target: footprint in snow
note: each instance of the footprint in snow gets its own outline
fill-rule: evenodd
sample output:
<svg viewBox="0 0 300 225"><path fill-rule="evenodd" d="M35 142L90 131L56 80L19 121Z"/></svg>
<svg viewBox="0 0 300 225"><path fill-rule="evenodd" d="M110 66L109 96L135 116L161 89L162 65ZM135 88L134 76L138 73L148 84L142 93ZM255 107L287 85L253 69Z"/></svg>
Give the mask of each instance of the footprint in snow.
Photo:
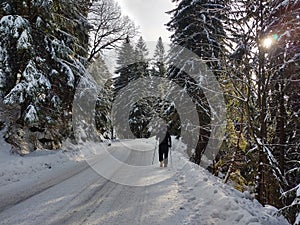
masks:
<svg viewBox="0 0 300 225"><path fill-rule="evenodd" d="M192 197L188 199L188 202L191 202L196 200L196 197Z"/></svg>
<svg viewBox="0 0 300 225"><path fill-rule="evenodd" d="M236 222L240 222L241 220L244 216L245 215L241 214L240 215L239 214L235 220Z"/></svg>

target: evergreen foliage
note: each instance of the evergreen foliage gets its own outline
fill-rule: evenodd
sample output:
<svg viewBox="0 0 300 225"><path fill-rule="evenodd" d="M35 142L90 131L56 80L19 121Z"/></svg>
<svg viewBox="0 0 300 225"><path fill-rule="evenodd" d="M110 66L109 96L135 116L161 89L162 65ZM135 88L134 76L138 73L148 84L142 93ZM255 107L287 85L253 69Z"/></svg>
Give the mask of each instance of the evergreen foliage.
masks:
<svg viewBox="0 0 300 225"><path fill-rule="evenodd" d="M25 154L37 148L58 148L62 140L71 134L71 129L69 125L74 91L79 78L84 75L85 70L82 65L83 59L87 54L86 50L88 42L86 15L87 11L87 1L75 2L71 0L65 1L14 1L6 0L0 6L0 14L1 18L0 25L0 93L6 104L15 105L20 105L20 118L16 118L16 122L11 124L7 136L7 141L13 145L18 153Z"/></svg>
<svg viewBox="0 0 300 225"><path fill-rule="evenodd" d="M114 137L111 118L111 114L113 98L113 82L109 71L104 61L101 56L96 57L93 62L89 65L88 70L91 75L99 87L100 88L100 92L98 96L95 108L96 112L95 113L95 124L98 131L105 139L113 139Z"/></svg>
<svg viewBox="0 0 300 225"><path fill-rule="evenodd" d="M167 78L166 69L166 55L161 37L158 41L154 54L154 61L153 66L150 70L150 59L147 58L149 53L145 42L140 36L134 48L128 39L120 48L117 60L118 66L118 70L115 72L120 75L114 79L115 96L117 95L125 98L128 96L128 102L131 102L131 96L142 96L139 100L133 104L130 112L128 121L131 131L135 137L140 138L149 137L153 131L155 132L158 127L159 119L164 120L170 127L171 133L179 135L180 131L180 119L174 106L170 102L166 100L167 93L168 91L162 82L159 88L161 98L156 98L152 96L147 96L143 99L143 90L131 87L130 89L128 86L131 81L131 84L140 79L146 79L149 87L156 85L158 85L153 83L155 77ZM125 109L119 111L125 111L128 105L123 105L118 102L113 102L118 108ZM118 127L115 128L122 131L122 128ZM118 119L124 115L119 115ZM129 134L125 132L124 135Z"/></svg>
<svg viewBox="0 0 300 225"><path fill-rule="evenodd" d="M173 17L168 24L168 29L173 32L172 42L191 50L207 63L208 67L212 70L223 87L227 106L227 136L212 168L213 173L223 178L225 182L232 183L240 190L248 190L255 193L258 200L263 204L270 204L283 209L279 210L293 223L299 219L299 93L299 37L299 1L269 1L265 0L255 1L234 0L226 1L202 1L177 0L177 8L171 11ZM188 90L195 90L191 84L196 82L189 79L187 75L171 65L168 72L169 77ZM187 67L193 65L192 59L187 60L182 57L179 52L171 52L171 62L182 59L186 60L181 64ZM209 124L209 114L202 111L198 113L202 116L202 124ZM196 151L193 161L198 162L201 158L201 148ZM196 98L195 102L204 109L205 97L200 100ZM190 95L195 98L195 93L189 91ZM208 140L203 139L204 147ZM208 126L205 135L209 134Z"/></svg>
<svg viewBox="0 0 300 225"><path fill-rule="evenodd" d="M118 65L118 70L115 72L119 74L119 77L116 78L114 83L116 95L120 94L124 96L133 96L136 90L127 90L126 86L132 81L145 77L149 77L149 65L147 57L149 53L145 42L141 36L136 45L132 46L128 37L121 47L118 53L117 63ZM147 130L148 121L146 118L149 113L145 112L150 110L145 99L141 100L135 104L134 108L130 111L129 125L131 130L135 137L139 138L149 136L149 132ZM128 106L123 106L119 105L119 107L126 107Z"/></svg>
<svg viewBox="0 0 300 225"><path fill-rule="evenodd" d="M187 145L187 152L193 162L200 164L203 152L207 145L212 131L211 122L212 110L200 85L204 76L196 70L197 61L201 58L222 85L227 107L227 123L226 138L219 153L210 168L214 174L241 191L249 191L264 205L269 204L279 208L279 214L283 215L294 225L299 225L300 217L300 122L299 118L300 108L300 1L294 0L258 1L236 0L172 0L177 3L177 7L169 12L172 17L166 28L173 33L171 37L172 47L168 57L161 36L158 40L153 59L149 59L149 53L145 42L141 36L135 45L131 40L136 34L136 29L132 21L127 17L123 17L119 7L115 2L107 0L1 0L0 8L0 105L7 113L7 130L5 138L13 147L13 152L23 155L40 148L57 149L66 138L74 136L71 124L73 102L77 85L88 76L86 66L98 85L102 88L98 96L95 108L95 118L97 130L93 135L105 138L115 138L114 130L122 131L123 127L114 124L112 111L113 105L119 108L118 120L126 121L135 137L146 139L162 120L170 127L170 134L180 136L183 129L175 104L170 97L172 92L163 81L159 84L160 98L150 96L144 97L140 87L131 88L135 81L145 78L148 82L144 88L156 85L155 78L178 84L193 101L196 107L200 124L200 135L191 137L198 142L194 150L190 144L194 141L182 139ZM118 47L116 78L112 79L101 55L102 51ZM182 48L192 51L197 57L185 58ZM129 105L132 106L128 119L123 114ZM182 92L176 94L180 103L185 101ZM131 105L130 96L139 96L138 100ZM124 104L116 101L117 97L129 100ZM192 78L185 71L198 74L196 78ZM128 130L124 130L122 138L127 138ZM4 121L0 121L0 130L5 126ZM86 78L86 87L92 84ZM175 64L180 64L183 68L177 68Z"/></svg>
<svg viewBox="0 0 300 225"><path fill-rule="evenodd" d="M168 24L168 30L173 32L171 39L172 43L185 48L193 52L201 59L205 61L209 69L213 70L216 76L219 69L219 58L222 53L224 47L223 40L225 37L225 32L221 21L222 17L223 1L202 1L198 0L194 1L190 0L184 0L179 2L177 8L169 12L173 15L173 16ZM202 154L207 144L211 129L210 124L210 109L203 91L198 85L197 81L194 80L179 68L172 66L172 62L178 62L193 73L194 65L198 59L190 59L186 61L185 57L182 53L181 49L175 47L171 53L170 58L171 64L168 71L168 78L174 81L186 90L195 103L197 108L199 120L201 125L199 137L193 137L198 140L198 143L196 149L190 149L189 140L184 140L187 144L189 149L188 152L195 151L191 156L192 160L196 163L200 165ZM201 80L200 70L195 72L199 74L199 77L197 80Z"/></svg>
<svg viewBox="0 0 300 225"><path fill-rule="evenodd" d="M133 79L134 75L134 65L135 61L134 48L130 42L130 38L127 38L122 45L119 50L118 53L117 61L116 62L118 66L117 69L116 73L120 75L119 76L114 82L115 91L117 92L123 88Z"/></svg>
<svg viewBox="0 0 300 225"><path fill-rule="evenodd" d="M153 75L155 75L161 77L166 77L167 74L166 63L167 58L164 43L163 45L163 41L161 37L158 38L160 39L158 39L154 53L154 62Z"/></svg>

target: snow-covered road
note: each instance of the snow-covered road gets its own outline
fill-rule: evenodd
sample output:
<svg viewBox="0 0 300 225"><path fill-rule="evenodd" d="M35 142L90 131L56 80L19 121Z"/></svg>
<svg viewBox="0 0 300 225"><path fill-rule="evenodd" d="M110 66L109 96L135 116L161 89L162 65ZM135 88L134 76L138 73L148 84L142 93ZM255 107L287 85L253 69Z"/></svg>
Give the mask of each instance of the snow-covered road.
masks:
<svg viewBox="0 0 300 225"><path fill-rule="evenodd" d="M181 211L180 207L184 199L178 195L178 185L174 180L170 179L159 184L136 187L118 184L102 177L91 167L85 161L57 172L55 176L47 178L48 180L39 181L36 185L31 184L27 187L20 188L20 193L10 190L1 196L0 217L1 224L110 224L183 224L184 217L180 215ZM165 169L155 168L154 174L159 174L163 173L170 174L170 169ZM141 157L137 157L134 161L131 156L130 161L135 164L141 164ZM103 160L102 156L97 158L94 163L94 169Z"/></svg>
<svg viewBox="0 0 300 225"><path fill-rule="evenodd" d="M214 225L220 224L225 225L235 224L246 225L283 225L288 224L283 220L270 215L272 209L263 207L258 203L247 198L247 196L223 184L217 179L201 168L188 162L181 154L173 151L173 167L165 168L151 167L152 172L143 173L146 182L161 178L161 182L150 185L131 186L119 184L101 176L96 171L103 168L103 157L96 156L92 162L66 163L63 167L49 169L46 175L34 180L26 179L0 187L0 220L2 225L15 225L19 224L38 225L55 224L59 225L68 224L100 224L108 225L121 224L142 225L146 224L161 225L185 224ZM140 165L143 158L147 166L152 160L151 151L147 157L137 154L127 154L131 165ZM112 144L113 154L118 159L125 151L121 144ZM131 141L131 147L148 149L149 145L149 140L143 142L139 141ZM123 171L122 166L111 173L113 174Z"/></svg>

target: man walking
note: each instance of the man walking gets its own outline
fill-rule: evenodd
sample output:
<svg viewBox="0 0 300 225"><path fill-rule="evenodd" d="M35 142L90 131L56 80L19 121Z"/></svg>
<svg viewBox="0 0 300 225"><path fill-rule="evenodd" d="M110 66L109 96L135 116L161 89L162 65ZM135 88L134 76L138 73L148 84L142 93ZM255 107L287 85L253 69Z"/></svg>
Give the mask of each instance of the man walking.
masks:
<svg viewBox="0 0 300 225"><path fill-rule="evenodd" d="M159 141L159 157L160 167L167 167L168 163L168 155L169 147L171 147L171 137L168 131L168 130L167 126L162 126L155 139Z"/></svg>

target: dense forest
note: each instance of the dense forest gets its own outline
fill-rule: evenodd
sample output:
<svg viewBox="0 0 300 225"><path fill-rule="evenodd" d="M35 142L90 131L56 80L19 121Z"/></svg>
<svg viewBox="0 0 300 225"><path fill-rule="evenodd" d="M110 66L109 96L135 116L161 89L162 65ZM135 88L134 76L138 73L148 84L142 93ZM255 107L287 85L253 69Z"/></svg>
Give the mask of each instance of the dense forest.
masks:
<svg viewBox="0 0 300 225"><path fill-rule="evenodd" d="M260 0L256 1L236 0L173 0L176 6L167 13L172 17L165 28L172 32L171 39L170 51L159 36L153 56L149 56L149 51L145 40L139 35L138 28L128 17L123 15L118 4L109 0L0 0L0 129L5 131L5 140L12 145L12 152L23 155L41 148L57 150L67 138L76 142L72 118L74 98L80 82L85 79L87 86L97 85L102 87L97 94L94 112L96 128L96 135L99 139L128 138L147 138L151 136L151 128L158 118L168 124L171 134L181 139L186 145L190 160L197 164L201 164L202 157L214 128L211 119L214 112L205 93L198 83L201 78L201 73L196 78L189 76L188 70L193 70L199 58L216 78L222 90L226 107L226 128L220 149L208 170L238 190L250 192L262 205L271 205L278 208L278 214L285 216L291 224L299 225L300 209L300 28L300 0ZM171 99L172 87L168 83L173 83L182 88L193 101L200 124L197 135L183 136L183 130L188 131L184 124L182 112ZM141 93L132 83L146 77L150 86L156 86L160 93L159 97L145 95L136 101L127 103L118 99L119 93L132 95ZM105 53L111 51L117 52L116 69L111 75L105 63ZM121 124L114 124L113 117L128 124L133 136L131 137ZM191 51L198 58L185 58L178 46ZM179 102L185 101L186 95L177 95ZM156 85L157 78L167 82ZM191 145L190 137L197 142L195 146ZM121 113L130 107L129 115ZM118 108L117 112L112 112L114 107ZM174 64L180 62L181 68Z"/></svg>

